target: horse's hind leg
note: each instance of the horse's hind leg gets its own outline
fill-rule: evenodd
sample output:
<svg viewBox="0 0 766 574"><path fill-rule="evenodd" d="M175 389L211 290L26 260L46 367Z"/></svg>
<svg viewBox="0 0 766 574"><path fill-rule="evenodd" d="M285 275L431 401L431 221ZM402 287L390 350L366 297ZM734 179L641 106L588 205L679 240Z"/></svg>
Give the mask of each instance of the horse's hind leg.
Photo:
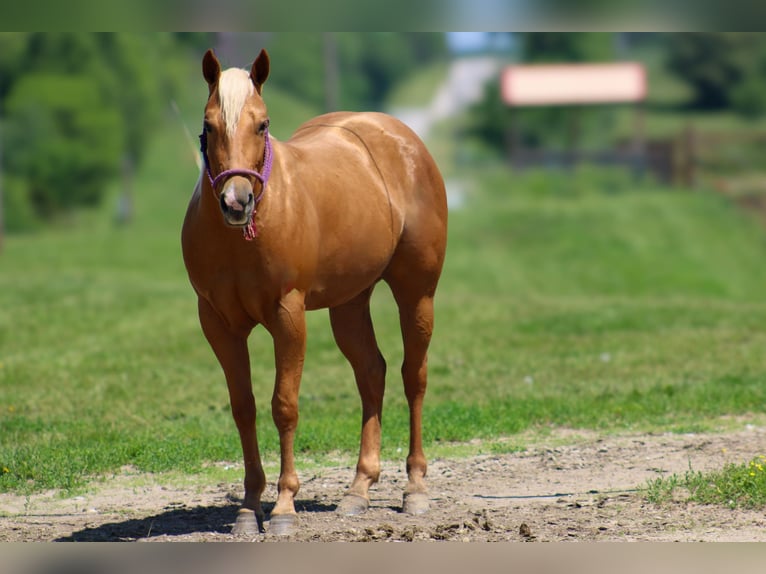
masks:
<svg viewBox="0 0 766 574"><path fill-rule="evenodd" d="M377 345L370 314L369 304L372 287L343 305L330 309L330 316L334 337L340 349L352 366L362 403L362 425L360 451L355 477L347 493L338 506L337 512L348 515L358 514L365 511L369 504L369 487L379 480L380 468L381 417L385 382L386 365Z"/></svg>
<svg viewBox="0 0 766 574"><path fill-rule="evenodd" d="M409 405L410 423L410 438L407 462L408 485L405 490L403 501L403 512L411 514L421 514L428 510L429 502L425 480L427 463L422 444L422 409L427 383L427 350L430 342L433 326L433 297L425 295L413 300L395 292L395 297L399 305L401 327L404 346L404 358L401 370L405 394Z"/></svg>
<svg viewBox="0 0 766 574"><path fill-rule="evenodd" d="M383 277L389 285L399 308L400 323L403 340L404 357L401 370L405 394L409 405L410 423L410 440L407 461L408 484L404 492L403 511L410 514L421 514L428 510L429 502L425 480L427 464L422 444L422 408L427 385L427 353L433 331L434 319L433 299L444 256L444 235L433 234L434 240L431 244L419 244L415 241L403 241Z"/></svg>

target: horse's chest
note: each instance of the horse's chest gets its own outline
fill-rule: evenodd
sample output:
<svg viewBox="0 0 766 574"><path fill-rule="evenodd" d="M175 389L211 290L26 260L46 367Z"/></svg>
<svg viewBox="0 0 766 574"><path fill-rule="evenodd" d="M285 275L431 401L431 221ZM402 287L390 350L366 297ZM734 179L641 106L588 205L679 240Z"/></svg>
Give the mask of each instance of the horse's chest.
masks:
<svg viewBox="0 0 766 574"><path fill-rule="evenodd" d="M189 275L192 285L199 296L207 301L232 331L242 330L248 331L257 323L263 322L260 302L262 298L257 283L252 277L244 278L223 266L215 266L201 270L189 269Z"/></svg>

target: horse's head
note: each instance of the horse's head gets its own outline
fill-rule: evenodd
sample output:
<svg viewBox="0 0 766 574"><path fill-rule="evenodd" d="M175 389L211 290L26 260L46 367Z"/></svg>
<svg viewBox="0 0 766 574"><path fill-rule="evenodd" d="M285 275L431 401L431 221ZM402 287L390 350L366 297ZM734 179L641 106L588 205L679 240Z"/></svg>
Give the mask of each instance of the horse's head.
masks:
<svg viewBox="0 0 766 574"><path fill-rule="evenodd" d="M230 225L240 227L248 226L266 183L270 169L271 151L268 132L269 121L266 107L261 97L262 87L269 74L269 57L263 49L254 62L249 73L245 70L233 68L222 71L219 61L211 49L204 56L202 64L203 75L209 86L209 98L205 108L203 131L201 137L206 166L213 190L218 196L225 221Z"/></svg>

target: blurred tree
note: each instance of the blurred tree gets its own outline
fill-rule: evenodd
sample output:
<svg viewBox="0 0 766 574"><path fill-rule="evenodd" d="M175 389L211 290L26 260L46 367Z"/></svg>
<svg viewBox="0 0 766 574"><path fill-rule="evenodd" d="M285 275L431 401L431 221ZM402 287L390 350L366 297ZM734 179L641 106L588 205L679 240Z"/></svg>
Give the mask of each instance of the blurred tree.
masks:
<svg viewBox="0 0 766 574"><path fill-rule="evenodd" d="M30 213L21 207L20 199L31 202L33 212L45 219L60 211L97 203L104 194L108 183L122 170L126 192L129 199L133 172L143 158L146 143L157 126L177 83L167 59L179 42L179 37L168 34L88 33L54 32L12 35L0 34L0 48L8 46L11 57L0 49L0 94L7 119L5 154L17 212ZM123 201L130 208L122 214L129 217L132 204Z"/></svg>
<svg viewBox="0 0 766 574"><path fill-rule="evenodd" d="M166 37L156 35L117 33L97 35L105 61L109 63L112 73L104 76L104 85L108 100L115 105L123 120L122 189L118 218L121 223L133 218L133 182L135 171L142 160L147 148L147 141L160 120L174 89L172 85L165 82L163 49Z"/></svg>
<svg viewBox="0 0 766 574"><path fill-rule="evenodd" d="M379 32L366 34L350 33L340 34L339 41L343 47L341 68L342 84L346 98L341 100L350 109L380 109L392 87L415 71L418 67L447 56L446 38L440 34L389 32Z"/></svg>
<svg viewBox="0 0 766 574"><path fill-rule="evenodd" d="M167 106L167 98L174 90L174 86L165 84L166 76L163 72L164 58L161 37L154 35L119 33L97 35L104 60L109 66L111 73L103 76L102 80L106 98L115 105L124 121L124 145L126 153L139 162L145 152L147 136L157 124Z"/></svg>
<svg viewBox="0 0 766 574"><path fill-rule="evenodd" d="M24 177L27 185L28 198L42 216L48 217L80 205L93 205L100 199L105 185L116 172L121 152L121 118L116 110L106 105L97 83L86 75L37 73L24 75L14 86L6 102L8 119L5 130L7 145L3 148L9 170L15 177Z"/></svg>
<svg viewBox="0 0 766 574"><path fill-rule="evenodd" d="M209 48L215 45L215 40L216 34L211 32L177 32L173 34L175 39L180 45L190 47L201 53L203 53Z"/></svg>
<svg viewBox="0 0 766 574"><path fill-rule="evenodd" d="M152 134L182 80L179 71L187 68L177 63L182 50L200 50L216 43L214 34L33 32L29 33L0 33L0 120L3 124L6 191L11 206L6 212L18 220L8 228L29 227L32 216L43 219L61 211L97 203L116 176L122 172L125 188L122 217L130 218L132 173L139 167ZM338 72L338 107L349 109L379 108L391 87L414 70L418 65L446 55L444 34L386 33L360 34L334 34ZM268 36L269 48L274 64L270 80L321 108L325 100L325 66L323 60L323 37L320 33L308 34L279 33Z"/></svg>
<svg viewBox="0 0 766 574"><path fill-rule="evenodd" d="M522 57L525 63L557 62L576 63L576 62L607 61L613 59L614 55L615 41L613 33L561 33L545 32L543 33L523 33L519 34L522 45Z"/></svg>
<svg viewBox="0 0 766 574"><path fill-rule="evenodd" d="M283 32L273 36L268 46L269 53L272 64L269 76L269 83L279 86L299 98L316 105L321 108L324 103L324 87L323 80L324 74L322 57L323 53L322 36L318 33L305 33Z"/></svg>
<svg viewBox="0 0 766 574"><path fill-rule="evenodd" d="M379 109L391 88L421 65L447 56L446 42L443 34L388 32L373 33L334 33L336 56L338 60L339 107L352 110ZM324 39L321 33L277 33L271 38L268 48L273 64L269 81L289 91L304 100L322 108L325 104L325 88Z"/></svg>
<svg viewBox="0 0 766 574"><path fill-rule="evenodd" d="M762 114L766 109L766 37L759 33L686 33L667 35L667 67L692 87L694 98L690 104L696 108L713 110L731 107L742 114L751 116Z"/></svg>
<svg viewBox="0 0 766 574"><path fill-rule="evenodd" d="M23 60L22 56L25 50L27 39L27 33L12 33L4 32L0 34L0 105L3 102L11 86L21 71ZM0 113L2 109L0 106Z"/></svg>

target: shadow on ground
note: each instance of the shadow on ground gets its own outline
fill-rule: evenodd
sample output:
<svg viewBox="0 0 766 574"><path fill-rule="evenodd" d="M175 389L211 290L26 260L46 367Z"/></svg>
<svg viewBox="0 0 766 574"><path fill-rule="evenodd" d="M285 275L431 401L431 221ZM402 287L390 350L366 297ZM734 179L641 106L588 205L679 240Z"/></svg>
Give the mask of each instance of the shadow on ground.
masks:
<svg viewBox="0 0 766 574"><path fill-rule="evenodd" d="M82 529L67 536L55 539L56 542L90 542L107 541L111 542L128 541L166 536L178 536L199 533L208 533L229 534L234 523L239 504L228 504L223 506L167 507L159 514L139 518L132 518L117 522L112 522ZM296 509L299 513L308 512L331 512L335 510L335 505L320 504L315 501L296 501ZM273 504L264 504L264 511L268 514L272 510Z"/></svg>

